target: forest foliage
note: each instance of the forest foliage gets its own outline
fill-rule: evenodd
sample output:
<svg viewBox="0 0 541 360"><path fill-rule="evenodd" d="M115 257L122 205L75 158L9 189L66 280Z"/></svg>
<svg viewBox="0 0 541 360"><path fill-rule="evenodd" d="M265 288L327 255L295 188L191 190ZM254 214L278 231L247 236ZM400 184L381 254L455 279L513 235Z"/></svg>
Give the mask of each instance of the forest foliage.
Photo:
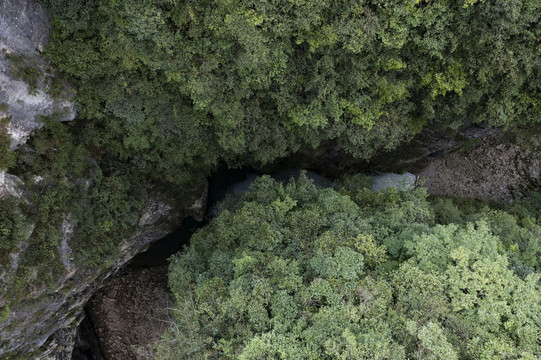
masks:
<svg viewBox="0 0 541 360"><path fill-rule="evenodd" d="M77 90L76 100L82 105L80 115L86 122L85 141L137 169L145 176L179 184L201 169L208 169L219 160L267 163L295 152L301 147L317 147L331 143L356 157L366 159L382 148L391 149L428 126L432 128L453 128L474 123L486 123L506 126L540 121L541 99L541 4L536 0L453 1L367 0L352 1L298 0L257 1L241 0L150 0L41 0L53 13L53 33L46 54Z"/></svg>
<svg viewBox="0 0 541 360"><path fill-rule="evenodd" d="M26 237L31 222L35 228L8 295L13 308L25 302L31 287L55 282L55 274L64 268L57 249L64 220L77 226L72 243L77 263L105 268L113 260L119 242L134 233L142 208L155 188L180 196L224 161L231 165L267 164L303 149L335 147L359 159L368 159L380 150L390 150L425 129L452 129L473 124L516 126L541 122L541 3L537 0L335 0L40 0L52 14L52 39L43 53L58 72L50 91L59 94L65 81L72 85L79 117L70 124L59 123L53 114L16 155L8 152L8 137L0 130L0 164L26 183L25 202L15 206L12 199L0 200L0 258L4 263ZM510 358L540 357L539 261L540 255L539 201L518 202L503 209L460 206L453 200L427 198L423 191L374 193L356 188L352 179L342 190L318 189L304 179L283 187L264 177L249 194L194 237L192 247L175 261L171 269L171 286L181 310L177 325L183 334L171 330L159 351L163 359L208 357L282 358L491 358L496 354ZM27 69L17 75L35 83L36 73ZM7 306L0 311L0 319L9 313Z"/></svg>
<svg viewBox="0 0 541 360"><path fill-rule="evenodd" d="M445 128L478 123L505 125L529 124L540 121L541 47L541 4L535 0L494 0L467 4L449 0L423 1L323 1L286 0L274 1L224 0L191 1L157 0L40 0L52 14L52 37L44 52L58 71L51 88L61 88L64 80L72 85L78 107L78 117L70 126L48 120L28 145L36 151L18 151L16 159L8 159L12 172L28 183L36 208L26 213L48 229L37 247L55 247L58 237L53 230L69 214L78 225L78 243L85 249L83 259L100 262L133 227L150 190L160 187L178 196L202 180L223 160L231 165L268 163L304 148L333 146L361 159L368 159L380 149L391 149L426 127ZM36 175L47 181L32 184Z"/></svg>
<svg viewBox="0 0 541 360"><path fill-rule="evenodd" d="M461 211L450 199L428 201L424 188L401 193L393 189L374 194L367 187L349 185L338 189L318 188L305 176L283 185L265 176L256 180L250 192L224 210L212 223L195 234L186 250L171 259L169 283L176 300L174 324L156 345L156 359L516 359L538 359L541 355L541 272L541 225L500 210L485 208L471 212L465 206Z"/></svg>

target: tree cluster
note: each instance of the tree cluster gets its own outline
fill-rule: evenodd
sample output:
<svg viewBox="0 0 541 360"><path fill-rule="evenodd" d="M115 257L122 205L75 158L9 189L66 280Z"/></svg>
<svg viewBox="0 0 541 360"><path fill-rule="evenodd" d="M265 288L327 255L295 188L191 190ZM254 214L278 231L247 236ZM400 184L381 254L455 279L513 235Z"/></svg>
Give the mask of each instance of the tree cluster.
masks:
<svg viewBox="0 0 541 360"><path fill-rule="evenodd" d="M469 214L448 200L428 202L424 189L400 193L393 189L375 194L351 180L341 189L318 188L305 177L284 186L267 177L261 177L244 197L223 210L217 219L194 235L187 250L171 259L169 282L176 300L175 323L156 345L157 359L500 359L535 359L541 356L539 337L541 329L541 289L540 284L541 226L504 211L486 208ZM442 220L452 215L455 223Z"/></svg>
<svg viewBox="0 0 541 360"><path fill-rule="evenodd" d="M208 169L220 159L267 163L295 152L301 147L319 147L331 143L358 158L368 158L381 148L391 149L427 126L445 128L484 122L499 125L510 125L540 121L541 47L541 4L536 0L453 1L367 0L344 1L304 0L255 1L245 0L154 0L148 1L126 0L42 0L53 13L53 35L46 54L77 89L77 100L82 106L80 114L87 122L86 141L152 178L181 183L200 169Z"/></svg>

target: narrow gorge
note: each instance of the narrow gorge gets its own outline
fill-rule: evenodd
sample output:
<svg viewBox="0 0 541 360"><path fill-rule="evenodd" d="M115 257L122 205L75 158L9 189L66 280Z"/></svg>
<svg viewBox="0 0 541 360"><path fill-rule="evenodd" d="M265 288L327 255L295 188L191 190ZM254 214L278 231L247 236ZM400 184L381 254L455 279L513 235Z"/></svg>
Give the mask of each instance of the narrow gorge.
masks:
<svg viewBox="0 0 541 360"><path fill-rule="evenodd" d="M488 359L498 353L527 360L541 356L539 308L539 260L541 256L541 74L541 4L533 0L395 2L361 1L342 4L319 1L233 2L62 0L0 0L0 360L112 360L190 358L278 359L403 358ZM456 275L476 271L470 278Z"/></svg>

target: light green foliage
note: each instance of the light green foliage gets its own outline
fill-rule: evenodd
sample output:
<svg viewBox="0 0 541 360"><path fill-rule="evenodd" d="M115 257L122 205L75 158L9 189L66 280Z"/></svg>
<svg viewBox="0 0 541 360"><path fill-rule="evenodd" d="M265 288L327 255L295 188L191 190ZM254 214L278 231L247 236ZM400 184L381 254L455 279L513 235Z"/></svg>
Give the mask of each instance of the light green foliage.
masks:
<svg viewBox="0 0 541 360"><path fill-rule="evenodd" d="M436 72L430 71L422 78L421 85L426 86L432 89L431 96L434 100L439 95L445 96L448 91L453 91L460 96L464 95L462 91L467 84L466 79L467 75L464 70L464 66L458 63L450 65L446 72Z"/></svg>
<svg viewBox="0 0 541 360"><path fill-rule="evenodd" d="M517 200L511 203L494 204L490 207L470 200L435 198L431 200L437 220L443 224L473 222L480 220L487 222L493 234L498 236L500 241L498 246L506 252L510 268L522 278L535 271L541 270L541 229L540 225L541 215L541 200L539 193L529 192L526 198Z"/></svg>
<svg viewBox="0 0 541 360"><path fill-rule="evenodd" d="M316 188L305 176L284 186L267 177L260 178L252 185L252 190L227 208L209 225L195 234L185 252L171 259L169 282L177 303L175 324L156 345L157 359L448 359L533 358L541 356L540 334L541 294L539 271L534 270L523 279L509 266L508 253L497 228L491 229L491 211L485 212L480 221L441 225L436 223L433 208L422 189L403 193L390 190L375 194L366 191L363 181L358 176L347 180L340 191ZM385 244L391 244L397 251L389 252ZM457 218L468 217L467 213L458 212Z"/></svg>
<svg viewBox="0 0 541 360"><path fill-rule="evenodd" d="M426 325L419 329L416 323L408 320L406 327L411 334L419 340L419 348L417 354L417 358L434 360L439 359L450 359L454 360L458 359L457 354L450 343L448 342L443 330L439 324L429 321Z"/></svg>
<svg viewBox="0 0 541 360"><path fill-rule="evenodd" d="M115 250L118 241L132 233L149 190L158 186L171 190L189 188L223 160L232 163L269 163L302 148L333 145L359 158L369 159L378 149L390 150L427 126L445 128L484 122L501 126L539 122L541 71L540 43L541 5L538 0L451 1L355 1L349 2L289 0L267 1L223 0L184 1L164 0L42 0L53 16L53 34L45 54L75 89L80 118L70 126L51 121L28 143L33 152L19 151L16 165L5 150L0 153L0 167L15 166L14 172L26 181L33 206L25 210L37 227L12 291L22 291L38 259L49 258L40 274L54 282L54 269L61 265L57 251L60 223L69 215L77 225L73 244L80 261L102 266ZM171 266L171 285L179 304L178 332L170 331L161 358L406 358L490 358L500 354L528 358L539 356L539 322L535 312L518 310L539 303L538 274L540 254L539 216L517 208L509 214L488 209L469 213L450 203L431 206L423 191L371 193L358 178L339 190L319 190L304 179L282 188L266 177L240 203L234 204L206 229L195 235L192 247ZM9 248L15 244L12 218L2 224ZM35 84L35 71L23 71L20 75ZM1 132L0 147L7 149L6 135ZM32 175L45 176L45 181L32 183ZM517 289L530 289L519 297Z"/></svg>

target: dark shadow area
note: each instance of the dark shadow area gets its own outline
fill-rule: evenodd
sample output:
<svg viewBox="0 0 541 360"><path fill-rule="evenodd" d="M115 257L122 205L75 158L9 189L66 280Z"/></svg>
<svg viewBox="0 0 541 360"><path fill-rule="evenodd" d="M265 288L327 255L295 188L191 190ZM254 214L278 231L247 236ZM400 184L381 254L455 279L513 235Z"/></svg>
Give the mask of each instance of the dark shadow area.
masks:
<svg viewBox="0 0 541 360"><path fill-rule="evenodd" d="M189 244L189 240L194 233L200 228L206 225L215 214L212 213L218 203L224 200L228 192L233 191L234 187L245 182L249 185L252 179L256 177L256 173L250 169L245 168L237 169L231 169L223 168L215 173L209 180L209 191L208 195L206 215L204 221L198 221L190 217L184 219L180 227L167 237L156 241L145 251L135 256L128 264L128 268L154 267L167 264L167 259L182 249L185 245Z"/></svg>
<svg viewBox="0 0 541 360"><path fill-rule="evenodd" d="M85 316L80 324L77 332L75 345L72 354L71 360L105 360L100 347L98 338L93 325L90 320L85 311Z"/></svg>
<svg viewBox="0 0 541 360"><path fill-rule="evenodd" d="M188 244L190 238L196 230L203 226L206 221L198 221L189 216L188 218L184 219L181 226L176 231L164 238L156 241L145 251L135 256L128 264L128 268L156 267L167 263L167 259L177 252L181 250L184 245Z"/></svg>

